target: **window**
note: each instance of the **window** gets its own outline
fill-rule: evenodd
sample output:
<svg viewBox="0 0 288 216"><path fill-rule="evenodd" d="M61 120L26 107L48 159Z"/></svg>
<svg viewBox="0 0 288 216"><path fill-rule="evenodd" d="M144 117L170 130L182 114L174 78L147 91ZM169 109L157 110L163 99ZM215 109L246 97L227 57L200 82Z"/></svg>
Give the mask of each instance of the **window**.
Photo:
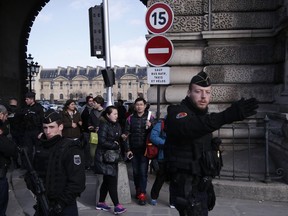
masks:
<svg viewBox="0 0 288 216"><path fill-rule="evenodd" d="M54 94L50 94L50 101L54 101Z"/></svg>
<svg viewBox="0 0 288 216"><path fill-rule="evenodd" d="M134 100L132 98L132 93L128 93L128 100L130 101Z"/></svg>
<svg viewBox="0 0 288 216"><path fill-rule="evenodd" d="M60 99L64 99L64 98L63 94L60 94L59 97Z"/></svg>
<svg viewBox="0 0 288 216"><path fill-rule="evenodd" d="M121 93L119 91L117 94L117 99L121 99Z"/></svg>

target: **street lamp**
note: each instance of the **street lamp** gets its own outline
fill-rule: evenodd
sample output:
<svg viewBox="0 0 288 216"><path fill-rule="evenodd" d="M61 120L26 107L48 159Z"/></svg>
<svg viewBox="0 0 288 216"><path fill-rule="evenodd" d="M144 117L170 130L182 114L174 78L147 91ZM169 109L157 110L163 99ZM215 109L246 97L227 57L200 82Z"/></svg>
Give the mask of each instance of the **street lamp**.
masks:
<svg viewBox="0 0 288 216"><path fill-rule="evenodd" d="M38 75L40 67L37 62L35 63L33 62L33 58L30 53L26 59L27 65L27 75L29 83L29 90L31 93L32 89L32 78L36 77Z"/></svg>

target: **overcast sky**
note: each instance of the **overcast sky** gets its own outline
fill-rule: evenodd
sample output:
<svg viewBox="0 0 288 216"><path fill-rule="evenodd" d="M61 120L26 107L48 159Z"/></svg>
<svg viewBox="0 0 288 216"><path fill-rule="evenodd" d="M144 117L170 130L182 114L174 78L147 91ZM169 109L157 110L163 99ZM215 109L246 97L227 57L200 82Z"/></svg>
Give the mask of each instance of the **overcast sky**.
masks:
<svg viewBox="0 0 288 216"><path fill-rule="evenodd" d="M100 0L50 0L48 4L44 7L37 17L32 27L30 34L28 46L28 53L31 53L35 62L37 62L45 68L55 68L59 66L65 67L70 66L75 67L80 66L84 67L89 66L105 66L104 59L99 59L90 56L90 47L89 24L88 9L103 2ZM121 67L126 65L133 66L137 65L146 66L147 64L144 53L144 49L146 42L145 35L147 31L145 23L145 19L146 7L138 0L108 0L109 12L110 34L111 60L111 66L117 65Z"/></svg>

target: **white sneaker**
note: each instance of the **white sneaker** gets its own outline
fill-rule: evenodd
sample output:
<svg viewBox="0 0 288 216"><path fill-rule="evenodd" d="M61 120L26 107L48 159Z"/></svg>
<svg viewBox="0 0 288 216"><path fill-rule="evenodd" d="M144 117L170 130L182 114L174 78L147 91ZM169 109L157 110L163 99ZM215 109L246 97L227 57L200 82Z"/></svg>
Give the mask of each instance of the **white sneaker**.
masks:
<svg viewBox="0 0 288 216"><path fill-rule="evenodd" d="M172 204L170 204L170 208L173 209L175 209L175 206Z"/></svg>

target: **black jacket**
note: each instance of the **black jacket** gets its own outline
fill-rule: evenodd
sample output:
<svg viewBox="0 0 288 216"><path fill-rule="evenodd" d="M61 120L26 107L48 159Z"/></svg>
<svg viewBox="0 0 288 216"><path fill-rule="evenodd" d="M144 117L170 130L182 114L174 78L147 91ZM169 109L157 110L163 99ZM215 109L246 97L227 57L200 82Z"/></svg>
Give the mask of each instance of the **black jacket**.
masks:
<svg viewBox="0 0 288 216"><path fill-rule="evenodd" d="M10 159L16 154L16 144L13 142L8 138L4 135L0 135L0 169L6 168L10 165L11 161Z"/></svg>
<svg viewBox="0 0 288 216"><path fill-rule="evenodd" d="M24 123L26 131L29 131L34 130L39 132L42 131L42 122L44 113L43 108L39 103L35 103L31 106L27 106L23 109L22 113L24 121Z"/></svg>
<svg viewBox="0 0 288 216"><path fill-rule="evenodd" d="M83 132L89 133L91 131L88 129L89 123L90 113L93 108L88 106L87 104L81 114L82 124L82 128Z"/></svg>
<svg viewBox="0 0 288 216"><path fill-rule="evenodd" d="M218 113L208 113L208 110L200 110L196 108L190 98L186 97L181 103L180 105L173 105L168 108L168 115L165 123L166 127L167 137L165 144L165 153L169 169L172 172L176 172L181 171L197 175L202 175L202 171L199 162L203 152L211 149L212 132L218 129L223 125L232 121L226 119L225 111Z"/></svg>
<svg viewBox="0 0 288 216"><path fill-rule="evenodd" d="M98 128L100 124L100 118L104 109L100 110L101 111L94 109L92 109L90 113L89 121L88 122L88 126L93 126L94 128L95 130L97 126Z"/></svg>
<svg viewBox="0 0 288 216"><path fill-rule="evenodd" d="M41 140L41 144L36 150L34 161L34 169L38 172L44 183L49 201L53 204L60 204L63 208L68 205L74 204L76 202L76 198L84 191L85 187L85 172L83 150L82 150L79 142L68 139L58 135L49 140L46 140L44 135Z"/></svg>
<svg viewBox="0 0 288 216"><path fill-rule="evenodd" d="M98 145L96 150L95 159L95 173L100 174L115 176L117 175L118 171L118 167L117 163L105 163L103 160L103 154L104 154L106 150L116 150L120 149L121 137L121 128L119 123L118 122L114 123L109 121L106 118L102 117L100 119L100 125L98 133ZM119 145L114 142L114 141L118 141Z"/></svg>
<svg viewBox="0 0 288 216"><path fill-rule="evenodd" d="M126 121L125 128L125 134L129 134L128 137L128 142L125 143L125 150L127 151L131 150L134 153L139 153L144 154L146 147L146 139L148 134L151 130L153 128L153 124L147 129L146 128L146 124L148 113L148 111L144 111L146 112L140 117L138 116L136 112L129 116ZM154 119L152 115L150 121L153 123Z"/></svg>

